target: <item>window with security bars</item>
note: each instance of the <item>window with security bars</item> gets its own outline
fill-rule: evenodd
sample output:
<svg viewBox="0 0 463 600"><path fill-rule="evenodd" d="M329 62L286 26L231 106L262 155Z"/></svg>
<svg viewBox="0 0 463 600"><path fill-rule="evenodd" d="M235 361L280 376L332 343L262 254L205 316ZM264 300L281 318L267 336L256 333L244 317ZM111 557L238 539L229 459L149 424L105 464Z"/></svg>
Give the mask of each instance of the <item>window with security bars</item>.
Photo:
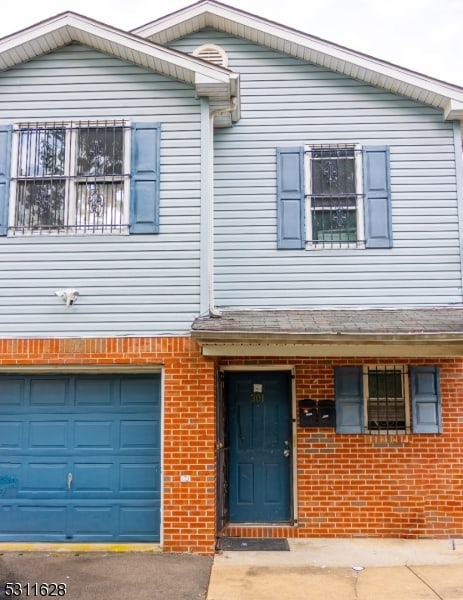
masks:
<svg viewBox="0 0 463 600"><path fill-rule="evenodd" d="M356 247L362 241L363 235L361 220L361 178L360 173L361 149L355 145L321 145L308 147L307 154L309 163L308 174L308 189L310 217L308 220L310 224L309 242L315 246L324 247Z"/></svg>
<svg viewBox="0 0 463 600"><path fill-rule="evenodd" d="M410 432L410 413L408 387L408 374L405 367L398 366L388 367L373 366L375 367L367 367L364 372L365 410L365 429L371 433L384 433L389 434Z"/></svg>
<svg viewBox="0 0 463 600"><path fill-rule="evenodd" d="M129 146L128 141L129 125L119 121L90 122L39 123L21 125L16 130L16 162L13 179L14 199L14 216L11 230L15 233L124 233L128 231Z"/></svg>

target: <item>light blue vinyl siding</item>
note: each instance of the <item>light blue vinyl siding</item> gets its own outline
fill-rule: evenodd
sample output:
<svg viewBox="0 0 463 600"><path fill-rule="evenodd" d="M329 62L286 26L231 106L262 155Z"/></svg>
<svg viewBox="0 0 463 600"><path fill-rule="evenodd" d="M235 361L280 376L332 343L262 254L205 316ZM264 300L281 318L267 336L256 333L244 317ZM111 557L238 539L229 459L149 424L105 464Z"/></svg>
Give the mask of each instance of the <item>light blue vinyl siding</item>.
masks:
<svg viewBox="0 0 463 600"><path fill-rule="evenodd" d="M454 146L452 123L445 122L440 111L327 70L222 33L205 30L172 44L177 50L190 51L205 42L220 44L228 53L230 68L241 73L241 120L230 130L217 130L215 134L215 218L216 304L225 306L273 307L430 305L462 301ZM276 148L327 142L340 142L389 147L392 197L392 222L393 248L350 250L277 250Z"/></svg>
<svg viewBox="0 0 463 600"><path fill-rule="evenodd" d="M84 236L64 235L20 236L0 238L1 265L0 272L0 328L4 337L140 335L185 334L199 311L200 180L200 105L193 88L79 45L74 45L39 58L0 74L0 124L41 119L128 119L133 123L152 122L161 123L160 158L160 198L159 233L154 235ZM80 291L79 301L69 310L53 293L68 286Z"/></svg>

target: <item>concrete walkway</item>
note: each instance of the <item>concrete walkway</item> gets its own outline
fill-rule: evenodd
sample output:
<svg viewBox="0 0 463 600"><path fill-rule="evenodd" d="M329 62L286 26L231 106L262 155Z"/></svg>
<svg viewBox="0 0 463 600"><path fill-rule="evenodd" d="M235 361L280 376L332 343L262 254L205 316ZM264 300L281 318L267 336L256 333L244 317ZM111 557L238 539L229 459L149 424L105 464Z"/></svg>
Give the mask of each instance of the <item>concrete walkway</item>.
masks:
<svg viewBox="0 0 463 600"><path fill-rule="evenodd" d="M243 551L225 552L214 557L207 600L463 600L463 540L333 539L313 539L309 540L289 540L290 552L257 552Z"/></svg>

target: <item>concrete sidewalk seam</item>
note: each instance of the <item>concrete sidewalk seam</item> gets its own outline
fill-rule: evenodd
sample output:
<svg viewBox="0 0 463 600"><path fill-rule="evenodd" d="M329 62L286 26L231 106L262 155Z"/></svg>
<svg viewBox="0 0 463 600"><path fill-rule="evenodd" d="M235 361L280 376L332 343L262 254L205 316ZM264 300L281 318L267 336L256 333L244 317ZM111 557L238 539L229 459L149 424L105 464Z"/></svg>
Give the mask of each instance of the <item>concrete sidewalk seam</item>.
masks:
<svg viewBox="0 0 463 600"><path fill-rule="evenodd" d="M417 573L407 564L404 566L416 577L430 589L436 596L439 600L445 600L426 580Z"/></svg>

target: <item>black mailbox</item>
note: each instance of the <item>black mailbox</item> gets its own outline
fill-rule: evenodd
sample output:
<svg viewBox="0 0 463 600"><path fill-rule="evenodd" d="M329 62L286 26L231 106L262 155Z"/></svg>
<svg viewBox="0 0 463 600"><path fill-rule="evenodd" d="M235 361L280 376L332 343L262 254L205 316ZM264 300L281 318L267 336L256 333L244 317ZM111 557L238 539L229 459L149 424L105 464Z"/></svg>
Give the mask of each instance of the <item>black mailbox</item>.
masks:
<svg viewBox="0 0 463 600"><path fill-rule="evenodd" d="M309 399L299 400L299 405L300 427L316 427L318 421L317 408L317 404L315 400Z"/></svg>
<svg viewBox="0 0 463 600"><path fill-rule="evenodd" d="M318 427L335 427L336 423L335 406L335 402L332 400L318 400Z"/></svg>
<svg viewBox="0 0 463 600"><path fill-rule="evenodd" d="M300 426L304 428L315 427L335 427L336 423L335 408L335 402L332 400L323 400L303 399L298 402Z"/></svg>

